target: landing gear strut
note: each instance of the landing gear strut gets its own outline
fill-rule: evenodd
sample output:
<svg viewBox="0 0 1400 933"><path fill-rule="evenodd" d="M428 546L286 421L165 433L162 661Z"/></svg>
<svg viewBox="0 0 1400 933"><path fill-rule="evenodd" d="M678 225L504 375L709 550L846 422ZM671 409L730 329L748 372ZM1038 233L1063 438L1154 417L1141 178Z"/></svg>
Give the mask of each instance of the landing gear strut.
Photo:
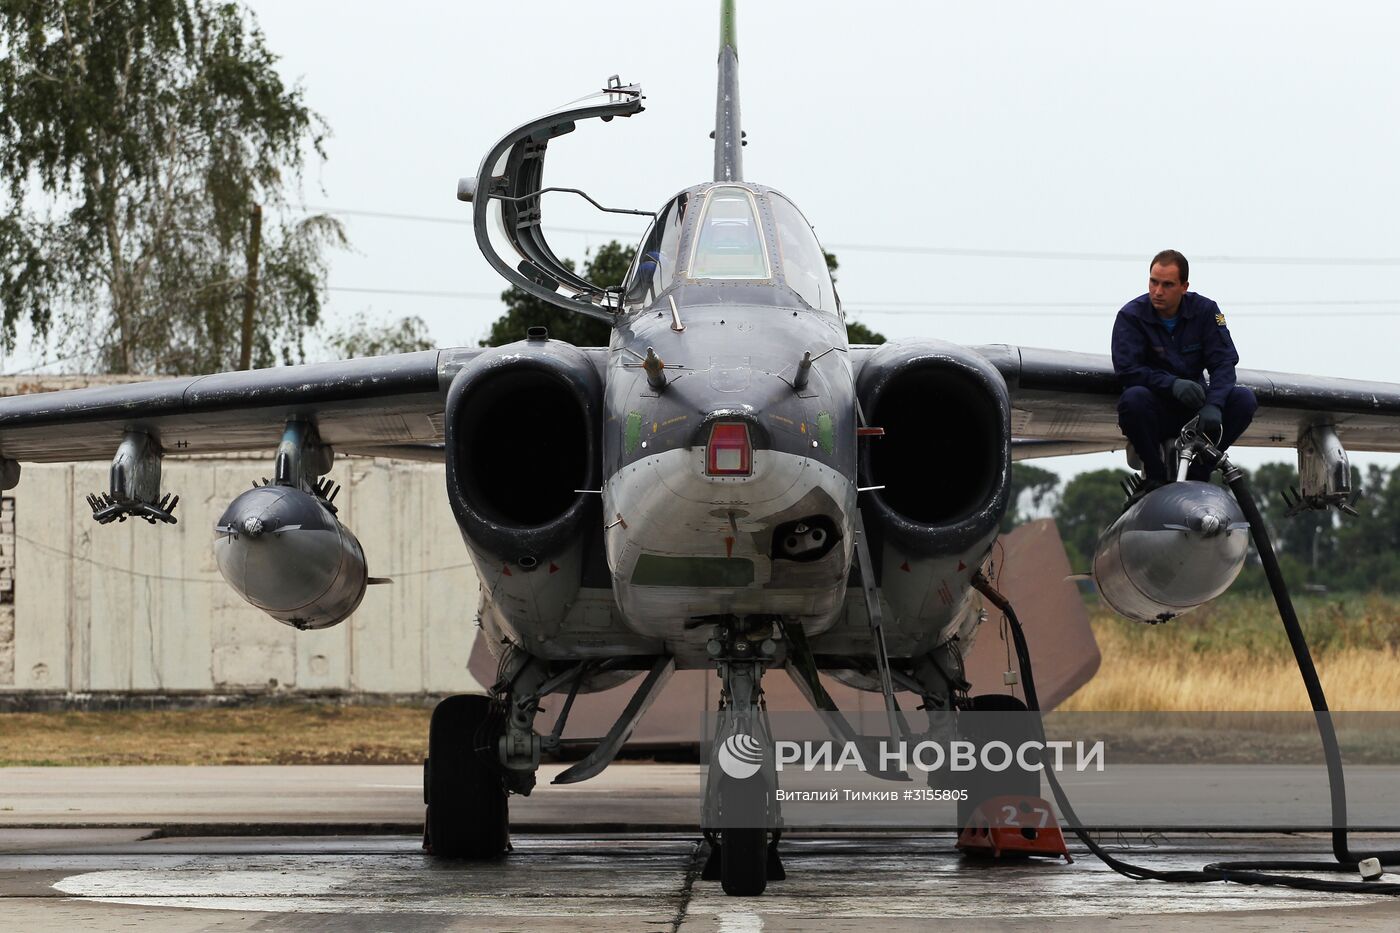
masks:
<svg viewBox="0 0 1400 933"><path fill-rule="evenodd" d="M704 825L711 849L701 880L720 880L725 893L732 896L755 896L763 893L769 880L783 880L786 876L777 852L781 822L776 803L776 775L771 755L773 745L764 704L760 678L776 650L772 637L772 622L736 620L717 628L708 648L718 664L722 690L706 796Z"/></svg>

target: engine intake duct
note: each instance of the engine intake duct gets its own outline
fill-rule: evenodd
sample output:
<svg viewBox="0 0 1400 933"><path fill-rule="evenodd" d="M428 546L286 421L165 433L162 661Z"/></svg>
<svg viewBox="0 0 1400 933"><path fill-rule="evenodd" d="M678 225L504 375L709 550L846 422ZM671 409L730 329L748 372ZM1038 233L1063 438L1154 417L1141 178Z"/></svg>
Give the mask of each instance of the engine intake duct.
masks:
<svg viewBox="0 0 1400 933"><path fill-rule="evenodd" d="M994 532L1007 506L1010 486L1010 400L1005 381L995 367L981 355L953 344L928 340L886 344L865 360L857 379L857 392L867 423L884 429L885 436L862 441L859 461L860 485L885 487L861 496L867 524L912 555L927 556L962 552Z"/></svg>
<svg viewBox="0 0 1400 933"><path fill-rule="evenodd" d="M463 533L473 545L496 557L532 567L576 538L588 515L597 516L599 497L578 491L600 489L602 380L591 362L576 347L560 342L535 338L482 353L456 376L449 390L445 415L446 481L452 508Z"/></svg>

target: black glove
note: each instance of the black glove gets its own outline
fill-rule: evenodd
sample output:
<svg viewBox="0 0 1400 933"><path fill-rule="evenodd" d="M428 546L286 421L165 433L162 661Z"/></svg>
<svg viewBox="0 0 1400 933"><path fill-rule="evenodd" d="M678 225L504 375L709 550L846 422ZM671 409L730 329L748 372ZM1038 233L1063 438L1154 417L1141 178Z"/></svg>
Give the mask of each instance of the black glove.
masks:
<svg viewBox="0 0 1400 933"><path fill-rule="evenodd" d="M1219 438L1222 427L1222 412L1218 406L1211 404L1205 404L1200 408L1198 426L1201 431L1215 439Z"/></svg>
<svg viewBox="0 0 1400 933"><path fill-rule="evenodd" d="M1206 397L1204 388L1198 382L1178 378L1172 385L1172 394L1181 404L1192 410L1199 409L1205 403Z"/></svg>

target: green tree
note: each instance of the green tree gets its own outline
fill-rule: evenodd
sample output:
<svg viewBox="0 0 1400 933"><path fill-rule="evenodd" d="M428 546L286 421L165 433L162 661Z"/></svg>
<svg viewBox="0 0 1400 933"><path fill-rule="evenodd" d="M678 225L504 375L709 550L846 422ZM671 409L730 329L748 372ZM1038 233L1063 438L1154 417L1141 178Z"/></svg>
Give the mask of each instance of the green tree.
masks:
<svg viewBox="0 0 1400 933"><path fill-rule="evenodd" d="M1311 571L1328 565L1336 548L1337 519L1335 510L1317 511L1311 510L1288 516L1283 492L1298 488L1299 478L1295 464L1276 462L1262 465L1248 475L1252 493L1258 503L1274 547L1281 554L1286 554Z"/></svg>
<svg viewBox="0 0 1400 933"><path fill-rule="evenodd" d="M1057 473L1026 463L1017 462L1012 464L1011 490L1007 512L1003 517L1000 528L1001 532L1008 532L1017 525L1029 519L1029 515L1021 509L1022 499L1027 500L1032 510L1040 510L1050 503L1059 485L1060 479Z"/></svg>
<svg viewBox="0 0 1400 933"><path fill-rule="evenodd" d="M872 330L861 322L853 320L848 317L847 321L848 343L853 344L884 344L887 338L883 335Z"/></svg>
<svg viewBox="0 0 1400 933"><path fill-rule="evenodd" d="M274 219L309 155L323 156L324 123L305 105L300 89L285 86L253 17L236 4L203 0L51 0L43 2L0 2L0 168L7 183L0 204L0 342L12 349L18 322L26 316L42 341L56 336L60 351L84 356L113 372L185 373L232 368L238 364L250 257L258 253L251 360L258 366L302 358L301 337L320 320L324 247L345 243L340 223L324 216L294 221ZM264 205L273 217L265 226L252 220Z"/></svg>
<svg viewBox="0 0 1400 933"><path fill-rule="evenodd" d="M489 335L480 342L480 346L497 346L524 339L530 326L545 326L551 337L582 346L607 346L610 338L610 328L603 322L550 305L513 286L501 294L508 311L493 323ZM635 255L635 248L611 240L584 262L584 278L596 285L607 287L621 285ZM853 344L880 344L886 342L885 337L860 323L847 320L848 341ZM839 264L834 254L826 251L825 258L834 281ZM564 263L571 270L576 268L574 261L565 259Z"/></svg>
<svg viewBox="0 0 1400 933"><path fill-rule="evenodd" d="M1281 491L1298 486L1297 470L1291 463L1277 462L1262 465L1247 475L1251 492L1258 504L1285 577L1296 598L1305 584L1321 584L1336 592L1400 592L1400 469L1389 470L1372 464L1365 473L1352 468L1352 487L1362 492L1355 504L1358 515L1340 515L1333 509L1288 515ZM1124 497L1119 484L1126 474L1117 470L1101 470L1079 474L1066 483L1052 510L1060 528L1074 569L1088 570L1099 535L1121 513ZM1265 595L1269 589L1251 540L1249 558L1233 589ZM1031 488L1034 482L1025 474L1016 476L1019 464L1013 465L1013 492ZM1041 508L1053 493L1053 485L1047 485L1031 503Z"/></svg>
<svg viewBox="0 0 1400 933"><path fill-rule="evenodd" d="M1078 474L1066 484L1053 511L1073 569L1077 572L1087 571L1093 558L1099 535L1121 514L1125 496L1120 484L1128 475L1124 470L1102 469Z"/></svg>
<svg viewBox="0 0 1400 933"><path fill-rule="evenodd" d="M885 343L888 339L883 335L874 331L863 323L851 320L848 315L847 326L848 344L859 344L876 345ZM839 264L837 257L831 252L823 250L824 256L834 285L836 281Z"/></svg>
<svg viewBox="0 0 1400 933"><path fill-rule="evenodd" d="M1289 585L1322 584L1333 590L1360 592L1376 590L1388 592L1400 591L1400 471L1370 465L1365 475L1352 467L1352 488L1362 492L1355 504L1356 516L1342 515L1334 510L1308 510L1289 516L1282 495L1283 490L1299 486L1296 469L1291 463L1266 463L1248 475L1251 490L1260 510ZM1267 582L1260 569L1252 542L1250 559L1235 588L1267 593Z"/></svg>
<svg viewBox="0 0 1400 933"><path fill-rule="evenodd" d="M525 339L528 327L545 326L551 337L581 346L608 346L612 329L604 322L556 307L532 296L521 289L511 286L501 296L508 310L493 323L488 337L480 342L480 346L497 346ZM620 285L625 277L635 255L635 247L623 245L617 241L610 241L584 260L583 278L603 288ZM576 268L572 260L563 260L570 271Z"/></svg>
<svg viewBox="0 0 1400 933"><path fill-rule="evenodd" d="M327 338L327 347L339 359L361 358L432 349L436 346L422 318L417 316L407 316L394 321L390 320L378 321L361 312Z"/></svg>
<svg viewBox="0 0 1400 933"><path fill-rule="evenodd" d="M1333 588L1357 591L1375 590L1400 591L1400 492L1400 469L1390 470L1371 464L1364 477L1353 468L1353 488L1361 490L1361 495L1354 506L1359 515L1339 517L1336 533L1336 545L1325 564L1319 580Z"/></svg>

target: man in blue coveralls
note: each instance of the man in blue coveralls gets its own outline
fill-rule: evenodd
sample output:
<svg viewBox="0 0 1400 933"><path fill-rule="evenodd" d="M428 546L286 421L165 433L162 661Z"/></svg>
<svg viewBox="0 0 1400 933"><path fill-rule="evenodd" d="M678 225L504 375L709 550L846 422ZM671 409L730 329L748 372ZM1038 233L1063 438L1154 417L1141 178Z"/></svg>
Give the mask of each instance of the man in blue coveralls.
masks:
<svg viewBox="0 0 1400 933"><path fill-rule="evenodd" d="M1118 313L1112 336L1112 361L1123 391L1118 404L1120 428L1143 463L1145 478L1140 495L1171 481L1161 454L1161 443L1177 435L1185 424L1199 415L1199 426L1223 451L1245 431L1258 407L1253 391L1236 383L1235 368L1239 358L1217 303L1189 290L1189 262L1179 251L1163 250L1150 263L1149 291L1127 303ZM1197 461L1188 470L1188 480L1208 480L1213 465ZM1202 381L1203 370L1209 374L1208 384Z"/></svg>

